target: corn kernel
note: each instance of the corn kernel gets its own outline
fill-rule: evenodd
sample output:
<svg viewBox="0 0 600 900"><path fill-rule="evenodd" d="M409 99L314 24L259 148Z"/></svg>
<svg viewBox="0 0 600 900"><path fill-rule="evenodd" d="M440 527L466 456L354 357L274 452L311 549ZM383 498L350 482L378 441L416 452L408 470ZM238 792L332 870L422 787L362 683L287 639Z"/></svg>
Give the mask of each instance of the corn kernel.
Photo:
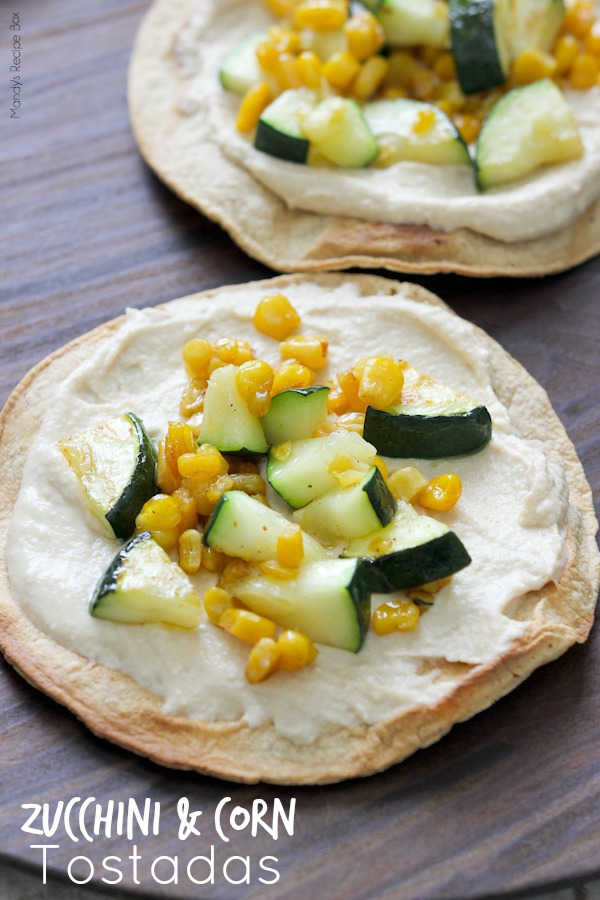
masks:
<svg viewBox="0 0 600 900"><path fill-rule="evenodd" d="M355 14L345 22L344 27L349 52L361 62L376 53L385 42L385 33L379 21L369 12Z"/></svg>
<svg viewBox="0 0 600 900"><path fill-rule="evenodd" d="M191 428L183 422L170 422L164 439L159 442L157 477L158 484L165 493L171 493L181 484L181 477L179 473L177 461L180 456L186 453L194 453L196 446L196 440Z"/></svg>
<svg viewBox="0 0 600 900"><path fill-rule="evenodd" d="M352 370L342 373L337 376L338 383L346 398L348 409L354 412L366 412L367 403L362 400L359 395L359 380Z"/></svg>
<svg viewBox="0 0 600 900"><path fill-rule="evenodd" d="M183 390L180 400L180 415L186 418L190 417L203 410L204 404L204 400L207 387L207 380L192 378Z"/></svg>
<svg viewBox="0 0 600 900"><path fill-rule="evenodd" d="M284 528L277 541L277 560L280 565L292 569L297 568L301 563L304 556L303 537L301 529L299 525L291 524Z"/></svg>
<svg viewBox="0 0 600 900"><path fill-rule="evenodd" d="M233 483L232 490L240 490L251 496L255 496L259 494L266 494L266 483L262 477L258 474L250 473L239 473L231 476Z"/></svg>
<svg viewBox="0 0 600 900"><path fill-rule="evenodd" d="M348 14L348 5L346 0L308 0L295 8L293 19L295 26L300 29L309 28L319 32L334 31L339 29L343 26Z"/></svg>
<svg viewBox="0 0 600 900"><path fill-rule="evenodd" d="M136 517L136 527L138 531L148 531L176 529L182 519L182 514L178 504L172 497L165 494L157 494L145 503Z"/></svg>
<svg viewBox="0 0 600 900"><path fill-rule="evenodd" d="M262 299L258 305L253 318L254 326L262 333L277 340L282 341L290 335L300 326L301 320L299 315L286 296L279 294L272 294Z"/></svg>
<svg viewBox="0 0 600 900"><path fill-rule="evenodd" d="M420 64L412 54L404 50L392 52L389 58L389 66L385 81L386 87L399 87L408 88L411 83L412 76L420 69Z"/></svg>
<svg viewBox="0 0 600 900"><path fill-rule="evenodd" d="M311 51L305 51L299 55L297 62L298 74L301 83L306 87L313 90L320 88L322 76L322 64L317 54Z"/></svg>
<svg viewBox="0 0 600 900"><path fill-rule="evenodd" d="M340 452L334 457L328 467L328 473L335 477L337 474L351 470L364 474L368 471L370 467L367 463L360 460L348 452Z"/></svg>
<svg viewBox="0 0 600 900"><path fill-rule="evenodd" d="M463 109L467 98L463 93L457 81L453 80L444 83L439 86L436 93L438 105L443 101L445 105L444 109L447 113L459 111Z"/></svg>
<svg viewBox="0 0 600 900"><path fill-rule="evenodd" d="M426 590L424 586L407 591L407 598L417 606L420 611L434 605L435 600L433 594Z"/></svg>
<svg viewBox="0 0 600 900"><path fill-rule="evenodd" d="M415 498L418 503L425 508L436 511L446 511L452 508L461 496L462 488L462 484L458 475L451 473L443 474L432 479L423 487L419 491Z"/></svg>
<svg viewBox="0 0 600 900"><path fill-rule="evenodd" d="M279 56L276 74L277 79L282 90L296 89L301 86L301 82L300 73L296 56L291 53L283 52Z"/></svg>
<svg viewBox="0 0 600 900"><path fill-rule="evenodd" d="M177 461L179 471L182 476L199 478L209 482L220 476L228 473L228 463L218 449L211 444L206 444L199 445L194 454L182 454Z"/></svg>
<svg viewBox="0 0 600 900"><path fill-rule="evenodd" d="M293 630L286 630L279 635L277 642L280 651L279 664L280 669L286 671L294 671L312 663L318 655L318 652L311 640L306 635L301 632Z"/></svg>
<svg viewBox="0 0 600 900"><path fill-rule="evenodd" d="M251 572L251 567L246 561L239 559L231 559L225 565L219 577L219 587L226 589L233 586L240 580L247 577Z"/></svg>
<svg viewBox="0 0 600 900"><path fill-rule="evenodd" d="M270 455L278 461L285 461L291 455L292 449L292 441L286 441L272 446L270 450Z"/></svg>
<svg viewBox="0 0 600 900"><path fill-rule="evenodd" d="M178 526L180 531L184 531L196 528L198 519L195 501L190 492L185 487L180 487L172 493L171 497L177 504L181 513L182 518Z"/></svg>
<svg viewBox="0 0 600 900"><path fill-rule="evenodd" d="M301 42L299 33L292 28L281 25L274 25L269 28L267 32L269 42L281 53L295 54L299 52Z"/></svg>
<svg viewBox="0 0 600 900"><path fill-rule="evenodd" d="M207 367L209 361L212 355L212 349L210 344L207 340L199 339L191 339L183 347L182 354L187 374L192 378L206 379Z"/></svg>
<svg viewBox="0 0 600 900"><path fill-rule="evenodd" d="M179 566L188 574L197 574L201 566L201 559L202 541L200 533L195 529L188 529L181 534L179 538Z"/></svg>
<svg viewBox="0 0 600 900"><path fill-rule="evenodd" d="M419 622L420 614L417 606L409 600L391 600L379 606L374 612L372 618L373 629L379 635L383 635L398 631L412 631Z"/></svg>
<svg viewBox="0 0 600 900"><path fill-rule="evenodd" d="M513 62L512 71L513 76L519 84L525 85L544 78L552 78L556 72L557 64L554 57L536 48L531 47L524 50Z"/></svg>
<svg viewBox="0 0 600 900"><path fill-rule="evenodd" d="M337 420L337 430L341 430L351 432L356 432L362 436L364 430L365 414L362 412L348 412L339 416Z"/></svg>
<svg viewBox="0 0 600 900"><path fill-rule="evenodd" d="M381 56L372 56L362 64L360 70L353 83L352 88L352 92L355 97L360 100L367 100L374 96L386 76L389 66L388 60Z"/></svg>
<svg viewBox="0 0 600 900"><path fill-rule="evenodd" d="M156 529L151 532L152 537L158 545L167 552L174 549L177 546L179 538L179 532L178 528L173 528L171 529Z"/></svg>
<svg viewBox="0 0 600 900"><path fill-rule="evenodd" d="M388 469L387 465L382 457L376 456L373 461L374 465L378 468L384 480L387 480L388 474Z"/></svg>
<svg viewBox="0 0 600 900"><path fill-rule="evenodd" d="M569 83L572 88L579 90L583 90L591 88L597 83L600 72L600 61L593 55L585 53L578 56L574 62L569 75Z"/></svg>
<svg viewBox="0 0 600 900"><path fill-rule="evenodd" d="M237 129L242 132L247 132L251 131L255 128L262 113L270 103L272 99L272 92L270 86L265 82L260 82L248 89L239 107L236 123Z"/></svg>
<svg viewBox="0 0 600 900"><path fill-rule="evenodd" d="M271 638L263 638L255 644L250 652L245 673L247 681L252 684L256 684L270 677L277 670L280 653L280 650L276 641Z"/></svg>
<svg viewBox="0 0 600 900"><path fill-rule="evenodd" d="M176 466L174 474L167 456L165 448L165 441L164 439L158 443L157 466L157 483L163 493L172 494L181 483L181 477Z"/></svg>
<svg viewBox="0 0 600 900"><path fill-rule="evenodd" d="M228 609L233 608L233 596L227 590L217 587L210 587L205 592L203 597L204 607L210 622L215 625L218 625L222 615Z"/></svg>
<svg viewBox="0 0 600 900"><path fill-rule="evenodd" d="M450 51L442 51L436 58L433 64L433 70L439 79L446 82L456 79L456 68L453 56Z"/></svg>
<svg viewBox="0 0 600 900"><path fill-rule="evenodd" d="M591 29L595 19L594 8L591 3L583 2L576 2L568 7L562 25L562 31L581 39L585 38Z"/></svg>
<svg viewBox="0 0 600 900"><path fill-rule="evenodd" d="M557 74L567 74L571 68L580 51L579 41L572 35L565 34L560 36L557 40L554 49L554 55L556 62L556 68Z"/></svg>
<svg viewBox="0 0 600 900"><path fill-rule="evenodd" d="M383 410L390 406L400 397L404 381L403 371L395 360L384 357L373 357L364 361L359 377L358 396L364 403L377 409Z"/></svg>
<svg viewBox="0 0 600 900"><path fill-rule="evenodd" d="M212 347L213 353L222 361L226 364L231 364L240 366L253 359L253 351L248 341L229 338L220 338Z"/></svg>
<svg viewBox="0 0 600 900"><path fill-rule="evenodd" d="M214 572L221 572L225 567L227 560L226 555L208 546L202 545L201 552L201 567L207 571Z"/></svg>
<svg viewBox="0 0 600 900"><path fill-rule="evenodd" d="M377 537L370 540L368 546L369 551L378 556L383 556L394 551L394 541L390 539L379 537Z"/></svg>
<svg viewBox="0 0 600 900"><path fill-rule="evenodd" d="M436 122L436 115L434 109L420 109L412 125L412 131L416 134L423 134L430 130Z"/></svg>
<svg viewBox="0 0 600 900"><path fill-rule="evenodd" d="M411 502L421 489L427 484L427 480L421 471L414 467L403 467L393 472L389 477L387 482L390 489L395 498Z"/></svg>
<svg viewBox="0 0 600 900"><path fill-rule="evenodd" d="M217 369L228 365L228 363L221 359L217 355L213 355L208 365L207 370L209 377Z"/></svg>
<svg viewBox="0 0 600 900"><path fill-rule="evenodd" d="M348 88L357 75L360 69L360 64L356 58L346 51L340 51L331 55L327 61L323 64L323 74L331 86L340 91L344 91Z"/></svg>
<svg viewBox="0 0 600 900"><path fill-rule="evenodd" d="M412 97L421 100L428 100L432 98L439 84L437 77L432 71L426 68L419 68L414 72L409 85L409 92Z"/></svg>
<svg viewBox="0 0 600 900"><path fill-rule="evenodd" d="M586 52L595 56L600 56L600 21L595 21L584 42L584 45Z"/></svg>
<svg viewBox="0 0 600 900"><path fill-rule="evenodd" d="M259 563L259 570L268 577L281 581L287 581L296 578L298 573L297 570L283 565L278 560L267 560Z"/></svg>
<svg viewBox="0 0 600 900"><path fill-rule="evenodd" d="M262 41L257 45L256 52L256 57L260 67L266 72L273 75L277 70L279 63L279 53L275 46L270 41Z"/></svg>
<svg viewBox="0 0 600 900"><path fill-rule="evenodd" d="M219 626L234 636L248 643L253 644L264 638L274 638L276 627L274 622L249 610L232 607L228 607L223 612L219 620Z"/></svg>
<svg viewBox="0 0 600 900"><path fill-rule="evenodd" d="M267 7L277 16L282 18L289 17L295 4L295 0L265 0Z"/></svg>
<svg viewBox="0 0 600 900"><path fill-rule="evenodd" d="M274 378L271 393L272 397L286 390L290 389L307 387L313 383L313 374L307 367L294 360L289 360L274 371Z"/></svg>
<svg viewBox="0 0 600 900"><path fill-rule="evenodd" d="M325 337L317 335L293 335L285 341L279 344L280 354L283 359L294 359L302 365L312 369L319 369L325 366L327 362L328 346L328 341Z"/></svg>
<svg viewBox="0 0 600 900"><path fill-rule="evenodd" d="M251 414L260 417L265 416L270 407L271 399L270 392L273 385L274 373L272 368L265 360L252 360L242 364L236 373L236 385Z"/></svg>
<svg viewBox="0 0 600 900"><path fill-rule="evenodd" d="M460 113L454 116L454 122L461 136L466 144L471 144L476 140L481 129L482 122L480 118L475 115L464 113Z"/></svg>

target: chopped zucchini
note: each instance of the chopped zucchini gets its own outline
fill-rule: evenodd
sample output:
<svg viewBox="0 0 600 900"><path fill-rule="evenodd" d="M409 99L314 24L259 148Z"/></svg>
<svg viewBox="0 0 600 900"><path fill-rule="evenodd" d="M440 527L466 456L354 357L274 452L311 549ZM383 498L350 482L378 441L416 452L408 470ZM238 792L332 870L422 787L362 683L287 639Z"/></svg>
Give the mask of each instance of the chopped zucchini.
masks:
<svg viewBox="0 0 600 900"><path fill-rule="evenodd" d="M219 72L219 77L222 85L226 90L236 94L242 96L256 83L264 80L264 74L260 68L256 56L256 49L259 43L267 38L265 34L256 34L239 43L225 58Z"/></svg>
<svg viewBox="0 0 600 900"><path fill-rule="evenodd" d="M535 48L547 52L551 50L564 19L566 10L564 0L514 0L514 19L511 31L511 53L513 60L528 48Z"/></svg>
<svg viewBox="0 0 600 900"><path fill-rule="evenodd" d="M140 420L132 413L127 413L107 423L102 424L88 431L79 433L60 442L60 449L78 478L82 488L87 505L106 533L120 539L129 539L135 528L135 519L144 503L157 492L156 479L156 452Z"/></svg>
<svg viewBox="0 0 600 900"><path fill-rule="evenodd" d="M291 507L298 509L328 491L338 487L338 483L328 469L336 456L343 453L348 453L360 461L373 465L377 449L354 432L335 432L324 437L293 441L285 458L277 459L281 455L279 448L284 445L278 445L269 452L267 468L267 477L270 484Z"/></svg>
<svg viewBox="0 0 600 900"><path fill-rule="evenodd" d="M222 452L262 454L268 450L260 419L249 411L247 404L239 392L236 381L237 367L232 364L215 369L210 377L204 401L204 409L200 429L198 443L210 443Z"/></svg>
<svg viewBox="0 0 600 900"><path fill-rule="evenodd" d="M470 564L471 559L460 539L444 524L428 516L417 513L409 503L399 501L396 516L388 526L356 540L347 545L343 557L362 558L367 568L369 582L372 592L383 593L413 588L450 576Z"/></svg>
<svg viewBox="0 0 600 900"><path fill-rule="evenodd" d="M352 486L329 491L294 513L294 519L303 529L323 543L333 545L344 543L364 535L388 524L394 517L396 510L396 502L377 467L373 466L359 483Z"/></svg>
<svg viewBox="0 0 600 900"><path fill-rule="evenodd" d="M361 109L355 101L345 98L335 96L322 101L301 123L302 133L327 160L338 166L345 168L362 168L368 166L378 154L379 148Z"/></svg>
<svg viewBox="0 0 600 900"><path fill-rule="evenodd" d="M409 99L377 100L367 104L364 109L365 117L385 157L385 165L405 160L434 164L471 164L471 159L465 143L451 119L441 110L432 104ZM431 126L424 130L414 127L423 113L434 114Z"/></svg>
<svg viewBox="0 0 600 900"><path fill-rule="evenodd" d="M512 11L512 0L450 0L450 11L452 50L459 82L464 93L468 94L494 87L504 83L507 77L511 63Z"/></svg>
<svg viewBox="0 0 600 900"><path fill-rule="evenodd" d="M202 617L202 605L187 576L177 564L172 562L166 552L154 541L149 532L144 532L135 537L122 548L96 586L89 609L92 616L125 624L165 624L190 629L198 626Z"/></svg>
<svg viewBox="0 0 600 900"><path fill-rule="evenodd" d="M553 81L545 79L514 90L504 96L495 106L485 120L477 142L476 153L477 180L480 188L484 190L523 178L540 166L579 158L584 150L576 119L564 95Z"/></svg>
<svg viewBox="0 0 600 900"><path fill-rule="evenodd" d="M282 392L273 397L270 408L262 420L262 424L266 440L270 446L287 440L297 440L312 437L317 426L327 418L328 406L329 387L318 385L304 388L291 389Z"/></svg>
<svg viewBox="0 0 600 900"><path fill-rule="evenodd" d="M491 418L486 407L420 373L411 367L404 369L404 385L400 403L384 411L368 407L365 416L364 439L372 443L382 455L394 457L432 459L470 454L482 448L491 440L492 430Z"/></svg>
<svg viewBox="0 0 600 900"><path fill-rule="evenodd" d="M234 583L230 588L234 595L255 612L271 619L284 628L299 629L314 641L357 653L362 644L370 621L370 591L366 582L364 567L361 561L356 559L328 559L323 561L308 562L301 566L295 579L284 581L271 578L258 574L252 574Z"/></svg>
<svg viewBox="0 0 600 900"><path fill-rule="evenodd" d="M205 545L229 555L251 561L273 560L277 558L277 546L278 538L290 524L289 520L281 514L241 491L230 491L223 494L212 513L204 530L203 541ZM308 534L303 534L304 559L311 560L326 558L327 554L321 545Z"/></svg>
<svg viewBox="0 0 600 900"><path fill-rule="evenodd" d="M376 0L367 4L374 10L384 29L388 43L397 47L420 45L441 48L449 46L449 20L447 3L436 0Z"/></svg>
<svg viewBox="0 0 600 900"><path fill-rule="evenodd" d="M287 90L274 100L264 111L259 119L254 142L255 149L288 161L302 164L306 162L310 144L302 130L302 123L317 106L317 94L305 88L294 90Z"/></svg>

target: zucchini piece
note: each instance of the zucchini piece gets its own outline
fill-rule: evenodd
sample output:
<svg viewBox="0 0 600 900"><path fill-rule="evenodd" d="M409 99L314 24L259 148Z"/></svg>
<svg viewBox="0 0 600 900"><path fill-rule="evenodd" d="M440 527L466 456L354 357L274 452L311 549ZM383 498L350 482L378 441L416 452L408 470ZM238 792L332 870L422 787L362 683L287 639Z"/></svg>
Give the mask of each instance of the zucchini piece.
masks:
<svg viewBox="0 0 600 900"><path fill-rule="evenodd" d="M295 580L283 581L256 574L252 574L234 583L230 589L234 595L255 612L271 619L284 628L299 629L314 641L356 653L362 645L370 621L370 595L363 563L357 559L328 559L320 561L309 562L301 566Z"/></svg>
<svg viewBox="0 0 600 900"><path fill-rule="evenodd" d="M413 588L450 576L470 564L471 559L460 539L444 524L428 516L417 513L410 504L399 500L396 516L388 526L350 543L344 552L343 557L362 558L367 568L369 582L372 592L385 593Z"/></svg>
<svg viewBox="0 0 600 900"><path fill-rule="evenodd" d="M532 47L548 53L552 48L565 16L566 10L564 0L515 0L514 9L514 21L511 33L511 55L514 60L525 50Z"/></svg>
<svg viewBox="0 0 600 900"><path fill-rule="evenodd" d="M225 58L219 72L219 79L224 89L241 97L256 83L264 80L264 75L258 63L256 56L256 49L259 43L267 39L266 35L261 33L249 37L236 46Z"/></svg>
<svg viewBox="0 0 600 900"><path fill-rule="evenodd" d="M125 624L165 624L190 629L198 627L202 617L202 605L187 576L183 571L152 538L149 532L143 532L135 537L122 548L96 586L89 609L92 616Z"/></svg>
<svg viewBox="0 0 600 900"><path fill-rule="evenodd" d="M464 93L468 94L494 87L504 83L509 71L511 60L510 42L512 35L512 0L450 0L451 40L458 81Z"/></svg>
<svg viewBox="0 0 600 900"><path fill-rule="evenodd" d="M467 455L483 448L491 440L492 432L491 418L486 407L419 372L411 367L404 369L404 384L400 403L383 411L368 406L365 416L364 439L372 443L382 455L394 457L431 459Z"/></svg>
<svg viewBox="0 0 600 900"><path fill-rule="evenodd" d="M344 543L369 533L390 523L396 512L396 502L377 467L373 466L359 483L347 488L340 488L328 492L294 513L293 518L303 529L323 543L333 545Z"/></svg>
<svg viewBox="0 0 600 900"><path fill-rule="evenodd" d="M330 388L321 385L287 390L280 393L273 397L269 410L262 420L262 424L266 440L270 446L287 440L298 440L312 437L317 426L327 418L328 412L328 399Z"/></svg>
<svg viewBox="0 0 600 900"><path fill-rule="evenodd" d="M156 452L140 420L132 413L127 413L109 422L61 441L59 447L78 478L84 493L86 504L106 533L119 539L128 539L135 529L135 518L146 501L159 491L156 485Z"/></svg>
<svg viewBox="0 0 600 900"><path fill-rule="evenodd" d="M328 491L339 487L338 482L329 472L329 467L337 455L347 453L371 466L377 454L376 448L354 432L335 432L324 437L301 440L291 442L289 454L283 459L277 459L279 452L276 445L269 453L267 468L267 479L276 492L291 506L296 509L305 505Z"/></svg>
<svg viewBox="0 0 600 900"><path fill-rule="evenodd" d="M286 517L241 491L229 491L222 495L208 520L203 535L203 543L207 546L231 556L257 562L277 559L277 539L290 524ZM308 534L303 534L304 555L306 560L325 559L327 554L321 545Z"/></svg>
<svg viewBox="0 0 600 900"><path fill-rule="evenodd" d="M345 168L362 168L367 166L378 156L379 148L361 109L355 101L335 96L322 101L301 123L302 132L326 159L337 166Z"/></svg>
<svg viewBox="0 0 600 900"><path fill-rule="evenodd" d="M364 107L364 115L380 147L384 152L387 165L406 160L438 165L453 164L471 164L471 159L466 145L453 122L444 112L432 104L410 99L375 100ZM432 125L425 131L416 131L414 127L422 112L433 112L435 118Z"/></svg>
<svg viewBox="0 0 600 900"><path fill-rule="evenodd" d="M317 94L305 88L295 90L289 90L282 93L265 109L259 119L254 144L256 149L278 158L297 163L305 164L310 145L302 130L302 123L317 106Z"/></svg>
<svg viewBox="0 0 600 900"><path fill-rule="evenodd" d="M237 387L236 379L237 367L232 364L216 369L210 376L204 402L203 418L201 422L198 443L211 443L221 452L261 454L266 453L268 449L260 419L249 411L248 407Z"/></svg>
<svg viewBox="0 0 600 900"><path fill-rule="evenodd" d="M397 47L420 45L440 48L449 47L450 34L448 8L447 3L436 0L376 0L367 4L376 14L384 29L388 43Z"/></svg>
<svg viewBox="0 0 600 900"><path fill-rule="evenodd" d="M562 92L552 80L544 79L514 90L504 96L495 106L484 121L476 146L477 183L484 190L523 178L537 168L549 164L563 162L581 157L584 151L575 116Z"/></svg>

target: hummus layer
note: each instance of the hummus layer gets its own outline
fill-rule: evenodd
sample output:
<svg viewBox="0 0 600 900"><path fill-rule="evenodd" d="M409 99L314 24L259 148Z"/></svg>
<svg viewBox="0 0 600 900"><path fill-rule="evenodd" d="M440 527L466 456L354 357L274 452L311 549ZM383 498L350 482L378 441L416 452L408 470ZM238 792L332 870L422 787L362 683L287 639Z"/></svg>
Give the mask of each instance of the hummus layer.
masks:
<svg viewBox="0 0 600 900"><path fill-rule="evenodd" d="M405 298L362 297L352 283L331 290L309 283L285 289L302 316L302 330L325 333L331 341L330 373L341 371L365 353L392 353L487 405L494 421L494 438L487 449L470 458L417 463L429 478L444 471L457 471L463 482L463 496L453 511L439 515L462 539L474 561L436 596L436 605L423 616L415 632L379 637L369 632L364 648L356 655L322 646L315 665L298 673L281 673L255 687L243 678L248 649L207 622L192 634L159 626L123 626L90 618L87 608L93 587L118 549L87 520L75 479L57 447L58 439L129 410L140 416L154 439L161 438L170 419L178 419L178 400L185 378L181 361L181 345L193 335L215 340L225 335L248 338L259 356L276 361L278 344L256 332L250 321L265 288L245 286L209 301L181 300L164 309L129 312L118 332L69 377L45 419L27 462L9 534L8 558L13 594L28 617L55 641L93 660L122 669L163 700L165 711L212 721L242 719L252 725L272 720L277 731L297 743L311 742L326 726L371 723L399 714L416 703L436 703L452 685L429 660L441 660L473 666L492 661L521 635L527 624L510 618L511 601L560 577L565 561L564 530L567 496L562 470L535 444L511 435L507 413L490 388L487 348L473 327L440 308L428 307ZM199 593L215 577L207 574L194 578Z"/></svg>
<svg viewBox="0 0 600 900"><path fill-rule="evenodd" d="M258 0L243 3L239 0L225 0L218 4L211 1L200 6L179 35L176 46L181 71L189 81L178 102L181 113L209 119L213 138L227 157L250 172L254 178L282 199L289 208L378 222L425 225L444 231L466 228L504 242L527 241L558 231L576 220L600 195L600 86L587 91L567 91L567 96L577 119L585 149L582 159L538 170L525 180L481 194L477 189L473 170L467 166L437 166L408 162L399 163L387 169L344 170L331 167L318 168L288 163L254 150L251 141L235 130L235 118L240 99L222 90L217 75L225 55L246 36L264 31L273 20Z"/></svg>

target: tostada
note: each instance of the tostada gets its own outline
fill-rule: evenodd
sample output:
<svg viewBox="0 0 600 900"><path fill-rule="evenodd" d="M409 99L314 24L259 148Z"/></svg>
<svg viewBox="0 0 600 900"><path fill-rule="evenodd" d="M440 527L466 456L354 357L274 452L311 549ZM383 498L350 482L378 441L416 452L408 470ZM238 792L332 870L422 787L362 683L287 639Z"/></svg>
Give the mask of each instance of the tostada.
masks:
<svg viewBox="0 0 600 900"><path fill-rule="evenodd" d="M298 275L198 294L152 309L132 310L52 354L27 376L8 401L2 417L2 572L0 586L0 643L7 658L30 682L72 710L97 734L161 763L243 782L323 783L376 772L440 738L455 723L490 705L535 670L589 635L598 585L597 527L589 489L579 461L543 390L497 344L421 287L368 276Z"/></svg>
<svg viewBox="0 0 600 900"><path fill-rule="evenodd" d="M230 0L203 2L156 0L139 31L130 68L131 119L141 150L152 167L179 195L222 224L246 251L278 270L290 271L382 266L397 271L433 272L450 271L473 275L538 275L565 269L594 255L600 246L600 26L597 6L589 0L435 0L414 4L401 0Z"/></svg>

